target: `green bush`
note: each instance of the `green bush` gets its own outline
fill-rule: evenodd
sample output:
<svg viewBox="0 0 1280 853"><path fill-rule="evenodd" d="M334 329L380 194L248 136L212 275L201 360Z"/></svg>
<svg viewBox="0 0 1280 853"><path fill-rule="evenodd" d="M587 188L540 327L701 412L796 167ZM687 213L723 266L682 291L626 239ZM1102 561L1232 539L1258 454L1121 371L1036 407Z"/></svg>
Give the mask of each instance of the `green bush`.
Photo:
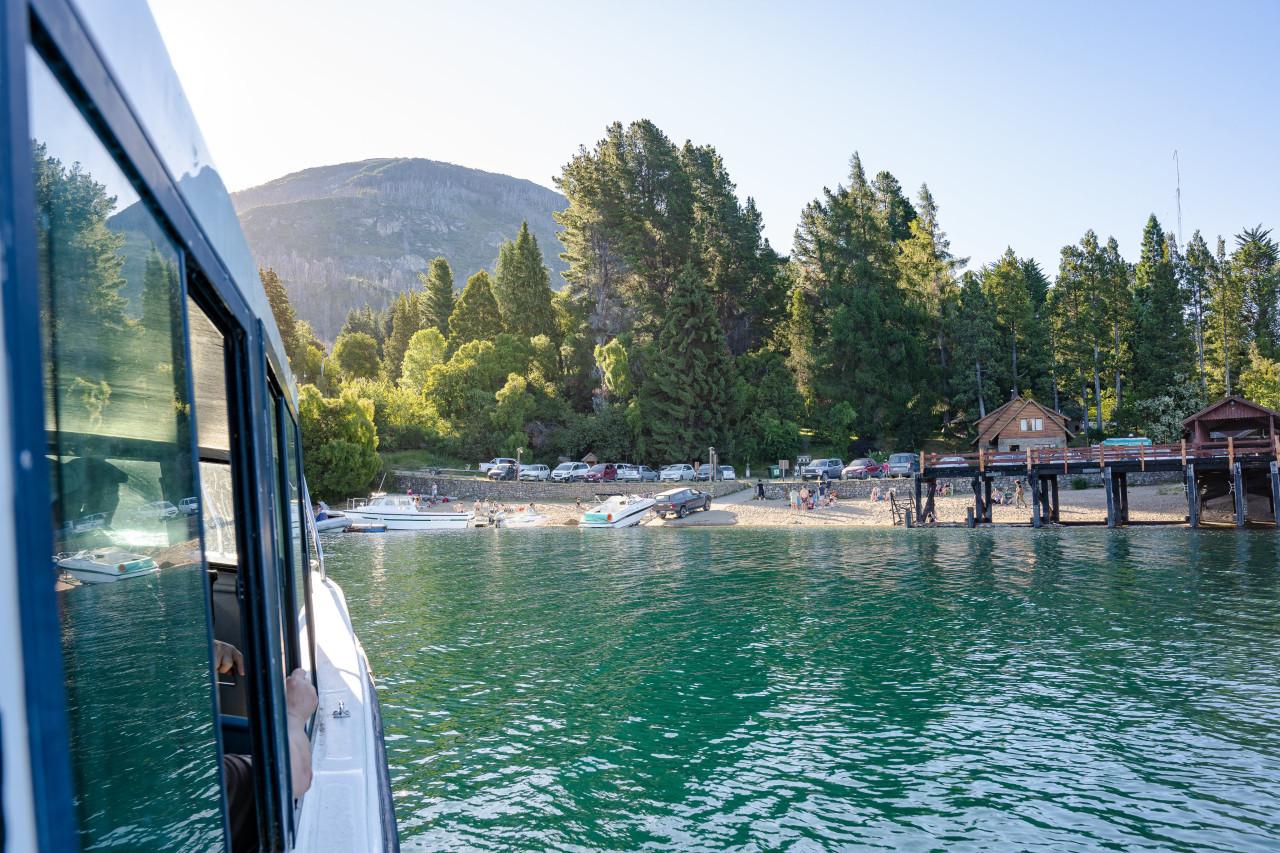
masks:
<svg viewBox="0 0 1280 853"><path fill-rule="evenodd" d="M1070 485L1073 490L1083 490L1088 488L1089 484L1087 479L1083 477L1078 476L1071 479Z"/></svg>

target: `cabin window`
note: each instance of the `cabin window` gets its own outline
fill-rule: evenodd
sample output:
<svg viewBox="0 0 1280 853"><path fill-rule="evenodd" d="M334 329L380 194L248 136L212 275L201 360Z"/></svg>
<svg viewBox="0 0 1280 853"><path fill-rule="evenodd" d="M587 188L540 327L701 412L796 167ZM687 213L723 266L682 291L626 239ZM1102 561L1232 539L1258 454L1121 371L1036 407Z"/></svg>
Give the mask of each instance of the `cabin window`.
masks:
<svg viewBox="0 0 1280 853"><path fill-rule="evenodd" d="M296 420L285 408L281 419L284 427L286 470L286 481L288 492L286 507L289 517L290 543L290 554L292 561L292 591L293 608L297 616L297 656L294 662L311 673L314 682L314 651L310 636L309 611L310 598L309 565L305 535L308 518L311 508L303 499L300 476L300 452Z"/></svg>
<svg viewBox="0 0 1280 853"><path fill-rule="evenodd" d="M1033 419L1021 419L1021 432L1036 431L1043 431L1043 420L1040 418L1035 418Z"/></svg>
<svg viewBox="0 0 1280 853"><path fill-rule="evenodd" d="M59 601L75 803L73 819L82 849L117 846L133 849L212 849L223 845L223 816L216 796L219 768L211 691L206 573L201 556L201 501L193 455L181 253L44 61L30 48L27 57L45 392L45 420L57 567L51 575Z"/></svg>

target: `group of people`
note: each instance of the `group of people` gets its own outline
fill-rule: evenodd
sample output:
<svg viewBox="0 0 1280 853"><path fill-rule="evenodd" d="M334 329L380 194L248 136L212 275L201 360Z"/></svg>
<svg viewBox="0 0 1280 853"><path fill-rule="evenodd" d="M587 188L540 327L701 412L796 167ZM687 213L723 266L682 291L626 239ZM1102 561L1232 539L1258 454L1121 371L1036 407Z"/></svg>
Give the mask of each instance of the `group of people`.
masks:
<svg viewBox="0 0 1280 853"><path fill-rule="evenodd" d="M829 487L825 477L816 490L810 490L807 485L801 485L798 491L794 487L789 491L790 511L795 512L801 510L812 510L822 507L835 507L838 497L838 493L833 487Z"/></svg>
<svg viewBox="0 0 1280 853"><path fill-rule="evenodd" d="M425 505L429 508L434 508L440 500L438 493L438 485L433 481L431 485L431 492L425 501ZM414 499L415 507L421 509L424 502L422 495L415 494L411 487L408 491L408 495ZM448 504L448 498L444 498L443 502Z"/></svg>
<svg viewBox="0 0 1280 853"><path fill-rule="evenodd" d="M896 494L895 489L891 486L882 491L879 485L873 487L868 499L873 502L890 500L891 501L896 498Z"/></svg>

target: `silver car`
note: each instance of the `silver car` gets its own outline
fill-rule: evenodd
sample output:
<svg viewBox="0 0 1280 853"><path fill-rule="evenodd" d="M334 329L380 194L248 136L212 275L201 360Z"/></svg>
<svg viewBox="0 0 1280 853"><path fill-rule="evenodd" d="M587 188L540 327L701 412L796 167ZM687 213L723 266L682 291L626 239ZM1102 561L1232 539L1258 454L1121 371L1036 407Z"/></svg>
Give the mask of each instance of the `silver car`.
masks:
<svg viewBox="0 0 1280 853"><path fill-rule="evenodd" d="M687 481L694 481L696 476L692 465L685 463L679 464L672 464L665 467L659 472L659 479L664 482Z"/></svg>
<svg viewBox="0 0 1280 853"><path fill-rule="evenodd" d="M647 466L637 465L618 466L616 479L619 481L636 482L645 482L658 481L659 474Z"/></svg>
<svg viewBox="0 0 1280 853"><path fill-rule="evenodd" d="M518 477L520 481L545 481L549 480L551 475L550 470L547 465L521 465L519 471Z"/></svg>

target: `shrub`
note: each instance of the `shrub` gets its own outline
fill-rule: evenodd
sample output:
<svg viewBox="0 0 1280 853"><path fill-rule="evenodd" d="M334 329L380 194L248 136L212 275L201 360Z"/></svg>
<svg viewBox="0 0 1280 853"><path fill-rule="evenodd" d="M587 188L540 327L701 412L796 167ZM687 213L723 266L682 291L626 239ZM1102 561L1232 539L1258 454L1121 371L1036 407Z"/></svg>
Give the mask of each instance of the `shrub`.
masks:
<svg viewBox="0 0 1280 853"><path fill-rule="evenodd" d="M1087 489L1089 485L1088 480L1084 477L1078 476L1071 479L1070 483L1072 490L1082 490Z"/></svg>

